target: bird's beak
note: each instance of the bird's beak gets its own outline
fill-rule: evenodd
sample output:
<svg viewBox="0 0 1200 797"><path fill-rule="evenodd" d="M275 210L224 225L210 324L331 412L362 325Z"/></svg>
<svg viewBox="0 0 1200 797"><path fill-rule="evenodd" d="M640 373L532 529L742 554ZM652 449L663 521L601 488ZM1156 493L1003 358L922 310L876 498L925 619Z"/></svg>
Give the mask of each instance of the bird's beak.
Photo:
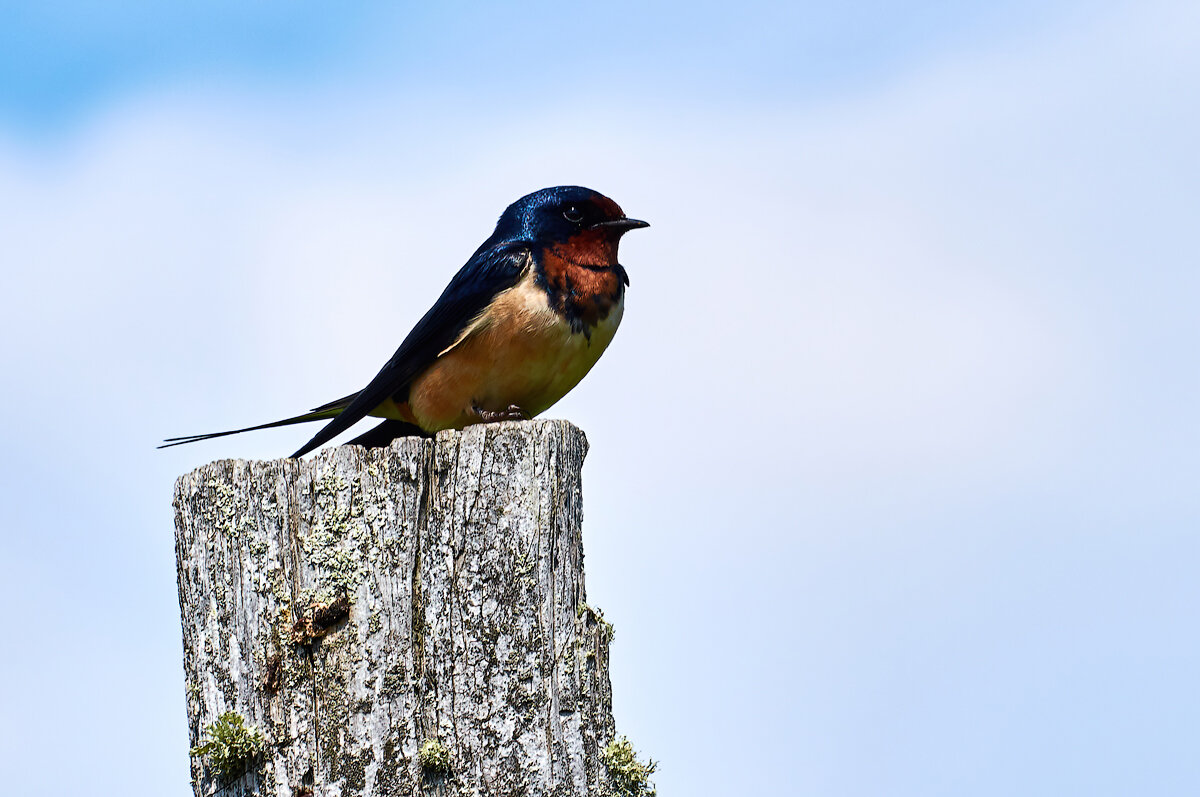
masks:
<svg viewBox="0 0 1200 797"><path fill-rule="evenodd" d="M651 226L647 222L635 219L625 218L605 221L591 225L590 229L595 229L600 228L616 230L623 233L633 229L644 228Z"/></svg>

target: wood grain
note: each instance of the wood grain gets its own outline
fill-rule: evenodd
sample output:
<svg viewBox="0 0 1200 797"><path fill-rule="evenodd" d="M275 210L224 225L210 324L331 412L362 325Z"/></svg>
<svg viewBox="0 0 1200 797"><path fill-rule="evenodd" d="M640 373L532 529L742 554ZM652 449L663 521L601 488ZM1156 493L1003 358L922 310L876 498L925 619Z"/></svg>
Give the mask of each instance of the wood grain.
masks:
<svg viewBox="0 0 1200 797"><path fill-rule="evenodd" d="M265 735L265 751L243 777L224 783L198 757L191 761L195 795L586 795L608 791L599 753L614 734L607 660L611 628L586 605L583 571L581 469L587 446L583 432L562 420L479 425L428 440L408 438L385 449L329 448L307 460L217 461L178 479L175 494L177 564L191 743L199 744L205 727L225 711L235 711ZM417 750L432 738L450 751L449 773L423 768Z"/></svg>

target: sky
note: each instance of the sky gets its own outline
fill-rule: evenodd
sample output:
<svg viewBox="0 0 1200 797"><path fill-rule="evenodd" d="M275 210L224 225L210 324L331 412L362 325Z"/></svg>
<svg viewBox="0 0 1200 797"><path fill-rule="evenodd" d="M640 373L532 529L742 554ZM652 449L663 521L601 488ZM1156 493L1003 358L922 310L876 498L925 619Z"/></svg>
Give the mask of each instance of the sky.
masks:
<svg viewBox="0 0 1200 797"><path fill-rule="evenodd" d="M0 598L8 607L0 659L0 778L13 795L190 794L170 490L177 476L214 459L283 457L310 435L288 428L156 452L158 439L280 418L362 387L517 196L551 184L588 184L653 225L626 237L621 256L631 278L622 330L594 371L547 416L569 418L589 434L584 493L588 596L617 627L611 661L617 729L657 762L660 795L1191 795L1200 791L1200 580L1200 400L1197 213L1200 209L1200 7L1186 2L811 3L408 4L222 3L0 4L0 249L5 265L0 357L8 422L0 430Z"/></svg>

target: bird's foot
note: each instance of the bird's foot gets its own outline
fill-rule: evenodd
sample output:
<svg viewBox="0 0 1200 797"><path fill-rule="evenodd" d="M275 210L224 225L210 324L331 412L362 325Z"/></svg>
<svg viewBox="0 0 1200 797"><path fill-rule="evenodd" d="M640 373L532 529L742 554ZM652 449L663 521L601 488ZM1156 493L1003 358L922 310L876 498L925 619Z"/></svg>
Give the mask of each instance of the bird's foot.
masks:
<svg viewBox="0 0 1200 797"><path fill-rule="evenodd" d="M514 404L508 406L505 410L497 411L492 411L483 409L477 406L473 408L476 413L483 422L488 423L502 421L506 421L529 420L529 417L521 408Z"/></svg>

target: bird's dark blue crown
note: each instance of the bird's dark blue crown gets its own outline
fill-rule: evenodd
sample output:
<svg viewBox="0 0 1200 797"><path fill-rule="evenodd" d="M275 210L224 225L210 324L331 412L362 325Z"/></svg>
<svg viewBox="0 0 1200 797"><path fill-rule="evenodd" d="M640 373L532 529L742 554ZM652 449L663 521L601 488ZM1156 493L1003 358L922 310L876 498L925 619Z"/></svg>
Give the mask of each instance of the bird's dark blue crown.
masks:
<svg viewBox="0 0 1200 797"><path fill-rule="evenodd" d="M500 217L495 231L491 237L491 242L560 242L568 239L590 224L623 217L623 213L617 204L595 190L579 186L558 186L543 189L522 197L508 207Z"/></svg>

